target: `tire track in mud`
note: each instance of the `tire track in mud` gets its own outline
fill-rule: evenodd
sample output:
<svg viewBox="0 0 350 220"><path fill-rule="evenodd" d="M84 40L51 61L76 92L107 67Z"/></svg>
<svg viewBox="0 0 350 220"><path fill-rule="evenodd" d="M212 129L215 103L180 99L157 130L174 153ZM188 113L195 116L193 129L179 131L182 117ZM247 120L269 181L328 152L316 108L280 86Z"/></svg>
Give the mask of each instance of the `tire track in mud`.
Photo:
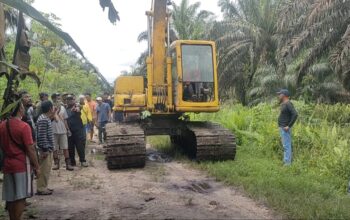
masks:
<svg viewBox="0 0 350 220"><path fill-rule="evenodd" d="M89 161L91 166L87 168L78 168L71 173L62 168L59 172L53 170L49 186L55 189L53 196L41 197L36 196L31 199L32 204L26 214L26 219L73 219L102 219L203 219L269 219L276 218L273 212L251 200L235 189L224 185L207 176L202 172L191 168L186 164L175 161L167 163L160 163L148 161L144 169L109 171L106 167L106 163L101 155L89 154ZM97 148L92 145L88 148Z"/></svg>

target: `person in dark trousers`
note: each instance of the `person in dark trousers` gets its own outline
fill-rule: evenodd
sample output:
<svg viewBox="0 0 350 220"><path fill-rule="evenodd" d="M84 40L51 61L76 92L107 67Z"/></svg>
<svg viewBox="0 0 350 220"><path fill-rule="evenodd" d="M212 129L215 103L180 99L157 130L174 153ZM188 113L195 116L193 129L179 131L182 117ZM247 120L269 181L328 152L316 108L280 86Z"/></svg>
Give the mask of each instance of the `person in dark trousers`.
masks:
<svg viewBox="0 0 350 220"><path fill-rule="evenodd" d="M99 97L96 99L98 104L96 108L97 118L97 122L98 122L97 126L98 128L99 144L103 144L106 140L107 137L106 128L107 123L110 122L111 110L110 105L104 102L103 101L101 97Z"/></svg>
<svg viewBox="0 0 350 220"><path fill-rule="evenodd" d="M9 218L14 220L21 219L25 207L26 199L33 195L33 186L32 169L36 174L36 176L40 178L40 170L35 149L35 145L32 139L31 129L29 125L21 120L25 113L25 109L22 103L20 101L8 120L5 120L0 123L0 144L2 151L5 155L3 163L2 172L4 176L2 183L2 199L6 202L6 206L9 214Z"/></svg>
<svg viewBox="0 0 350 220"><path fill-rule="evenodd" d="M282 143L284 150L284 157L283 161L286 166L291 165L292 161L292 140L291 138L292 128L297 119L298 115L298 114L290 100L290 94L288 90L286 89L282 89L277 93L279 97L279 100L281 105L281 109L280 114L278 120L278 126L279 126Z"/></svg>
<svg viewBox="0 0 350 220"><path fill-rule="evenodd" d="M88 167L88 165L85 158L85 145L86 139L85 130L81 117L81 112L79 104L76 103L75 98L71 95L70 95L66 97L67 103L67 112L68 116L67 123L68 121L68 126L71 132L71 136L68 139L68 143L69 155L71 163L72 166L76 166L75 153L75 149L77 150L80 162L82 167Z"/></svg>

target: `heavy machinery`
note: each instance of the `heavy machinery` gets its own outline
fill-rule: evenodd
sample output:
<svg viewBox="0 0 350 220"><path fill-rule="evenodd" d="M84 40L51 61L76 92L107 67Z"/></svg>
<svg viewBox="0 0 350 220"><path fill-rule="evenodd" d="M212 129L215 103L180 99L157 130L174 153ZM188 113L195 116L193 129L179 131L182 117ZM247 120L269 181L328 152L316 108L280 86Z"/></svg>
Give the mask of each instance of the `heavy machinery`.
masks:
<svg viewBox="0 0 350 220"><path fill-rule="evenodd" d="M146 159L146 146L145 137L153 135L170 135L172 143L182 147L190 157L199 161L208 160L229 160L235 158L236 148L234 135L228 130L218 124L207 122L192 122L188 120L187 113L217 112L219 108L218 81L215 43L208 41L180 40L170 43L170 15L168 7L168 0L153 0L151 11L146 13L148 20L148 40L147 77L137 76L122 76L117 79L115 85L115 102L114 111L126 113L138 113L149 112L149 117L124 124L111 124L107 125L106 157L108 169L116 169L138 167L144 167Z"/></svg>

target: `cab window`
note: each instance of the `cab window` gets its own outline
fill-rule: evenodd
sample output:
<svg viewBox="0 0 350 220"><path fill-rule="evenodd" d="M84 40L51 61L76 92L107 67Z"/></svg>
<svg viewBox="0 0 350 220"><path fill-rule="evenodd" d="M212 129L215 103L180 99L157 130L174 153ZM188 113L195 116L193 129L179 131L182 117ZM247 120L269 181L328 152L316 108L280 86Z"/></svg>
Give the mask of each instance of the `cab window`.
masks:
<svg viewBox="0 0 350 220"><path fill-rule="evenodd" d="M212 47L209 45L182 45L182 63L183 85L183 100L191 102L206 102L213 101L214 97L214 73L213 56Z"/></svg>

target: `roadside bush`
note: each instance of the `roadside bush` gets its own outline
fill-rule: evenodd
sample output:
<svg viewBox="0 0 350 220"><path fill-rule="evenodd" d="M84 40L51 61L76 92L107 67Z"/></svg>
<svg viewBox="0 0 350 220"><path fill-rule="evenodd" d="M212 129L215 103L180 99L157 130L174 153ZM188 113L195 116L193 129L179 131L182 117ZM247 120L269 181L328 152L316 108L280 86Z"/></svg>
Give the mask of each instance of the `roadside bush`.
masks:
<svg viewBox="0 0 350 220"><path fill-rule="evenodd" d="M278 130L277 119L279 112L279 106L271 104L260 104L254 107L244 107L240 105L224 105L219 113L211 114L202 114L193 116L194 120L206 120L215 121L232 130L237 137L238 151L235 161L216 163L201 163L200 167L208 171L220 180L243 187L250 195L267 203L281 212L288 218L350 218L350 200L346 194L347 187L350 171L350 151L349 147L350 133L350 106L341 104L333 105L315 104L311 105L296 101L294 105L299 113L299 118L292 131L293 135L293 165L289 167L283 167L282 160L283 153Z"/></svg>

